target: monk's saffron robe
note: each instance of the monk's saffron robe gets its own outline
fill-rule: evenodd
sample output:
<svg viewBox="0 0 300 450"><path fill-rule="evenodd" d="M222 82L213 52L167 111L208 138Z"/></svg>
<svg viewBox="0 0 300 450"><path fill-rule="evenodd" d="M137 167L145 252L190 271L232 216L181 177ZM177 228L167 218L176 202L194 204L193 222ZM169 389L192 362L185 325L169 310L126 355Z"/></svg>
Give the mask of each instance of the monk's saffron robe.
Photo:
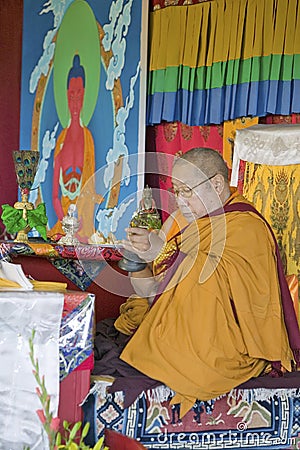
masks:
<svg viewBox="0 0 300 450"><path fill-rule="evenodd" d="M242 383L261 374L271 361L280 361L285 370L290 371L293 357L284 320L276 263L275 244L269 228L263 219L253 212L233 211L199 219L182 230L180 245L181 262L166 271L167 286L157 298L147 315L122 352L121 359L148 376L165 384L178 393L172 401L182 403L182 415L190 408L196 399L209 400L227 392ZM244 202L243 198L237 196L232 202Z"/></svg>

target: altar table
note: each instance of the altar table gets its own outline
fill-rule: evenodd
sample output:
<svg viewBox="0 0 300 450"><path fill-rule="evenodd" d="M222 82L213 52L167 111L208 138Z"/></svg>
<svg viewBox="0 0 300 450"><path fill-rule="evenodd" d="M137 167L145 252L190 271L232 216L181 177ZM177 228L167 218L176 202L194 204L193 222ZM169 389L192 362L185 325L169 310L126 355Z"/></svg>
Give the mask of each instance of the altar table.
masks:
<svg viewBox="0 0 300 450"><path fill-rule="evenodd" d="M0 289L0 359L1 363L0 380L0 449L23 450L24 446L30 446L31 450L45 448L41 432L41 424L35 411L41 407L36 390L37 384L32 373L33 368L29 356L29 338L34 328L36 332L34 342L35 356L39 362L41 376L45 376L46 387L50 397L51 410L63 420L74 422L82 418L80 404L87 394L90 383L90 374L93 364L94 295L86 292L64 291L8 290Z"/></svg>
<svg viewBox="0 0 300 450"><path fill-rule="evenodd" d="M24 272L35 279L43 281L55 281L67 283L68 289L86 291L95 294L95 312L96 322L105 318L118 316L120 305L134 292L126 273L120 270L117 264L122 256L116 247L110 246L88 245L69 246L38 241L32 238L28 243L20 243L4 240L0 241L0 259L5 259L22 265ZM119 275L122 274L122 283L121 293L114 293L114 288L120 284Z"/></svg>

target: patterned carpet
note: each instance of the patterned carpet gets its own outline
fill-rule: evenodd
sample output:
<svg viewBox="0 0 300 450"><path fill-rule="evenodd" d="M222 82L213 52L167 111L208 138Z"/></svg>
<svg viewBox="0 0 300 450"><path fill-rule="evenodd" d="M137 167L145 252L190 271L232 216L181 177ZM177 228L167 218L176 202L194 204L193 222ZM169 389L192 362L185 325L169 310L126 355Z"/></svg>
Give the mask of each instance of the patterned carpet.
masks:
<svg viewBox="0 0 300 450"><path fill-rule="evenodd" d="M194 406L184 417L180 419L180 405L170 405L169 401L173 394L165 388L163 395L158 389L145 392L128 408L124 410L122 393L109 394L103 395L96 390L90 394L84 406L85 419L92 424L89 437L90 445L103 435L105 428L113 429L137 440L150 449L229 449L253 449L257 448L272 449L295 449L300 448L300 394L299 389L264 390L260 389L246 390L234 390L229 394L218 399L207 402L197 401Z"/></svg>

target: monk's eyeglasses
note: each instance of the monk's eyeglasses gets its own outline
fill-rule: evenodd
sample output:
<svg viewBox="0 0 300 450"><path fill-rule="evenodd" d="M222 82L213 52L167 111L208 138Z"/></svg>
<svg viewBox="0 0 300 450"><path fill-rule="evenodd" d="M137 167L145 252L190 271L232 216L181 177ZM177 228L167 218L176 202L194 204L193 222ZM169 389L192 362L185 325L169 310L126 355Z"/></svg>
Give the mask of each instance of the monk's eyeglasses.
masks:
<svg viewBox="0 0 300 450"><path fill-rule="evenodd" d="M173 191L175 196L178 197L179 195L184 198L191 198L193 193L193 190L203 184L215 177L217 174L217 173L207 178L196 185L192 187L184 186L186 187L178 188L178 189L173 187Z"/></svg>

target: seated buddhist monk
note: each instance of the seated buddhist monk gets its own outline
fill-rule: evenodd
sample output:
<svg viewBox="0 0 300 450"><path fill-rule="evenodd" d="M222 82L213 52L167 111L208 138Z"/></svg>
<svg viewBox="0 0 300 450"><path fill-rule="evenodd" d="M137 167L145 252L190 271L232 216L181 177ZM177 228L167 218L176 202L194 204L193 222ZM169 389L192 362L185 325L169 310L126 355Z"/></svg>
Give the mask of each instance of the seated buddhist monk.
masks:
<svg viewBox="0 0 300 450"><path fill-rule="evenodd" d="M120 356L122 360L150 378L165 384L177 393L172 403L181 403L182 415L193 405L196 399L208 400L223 394L252 378L276 370L293 371L299 362L300 334L292 302L282 269L277 246L269 226L249 202L237 193L232 195L228 182L227 166L220 155L212 149L195 148L175 160L172 173L173 190L179 210L177 225L170 230L165 225L165 244L161 234L138 228L127 228L127 239L123 243L125 248L135 252L150 264L143 272L131 274L137 294L151 298L149 309L140 324L127 343Z"/></svg>

